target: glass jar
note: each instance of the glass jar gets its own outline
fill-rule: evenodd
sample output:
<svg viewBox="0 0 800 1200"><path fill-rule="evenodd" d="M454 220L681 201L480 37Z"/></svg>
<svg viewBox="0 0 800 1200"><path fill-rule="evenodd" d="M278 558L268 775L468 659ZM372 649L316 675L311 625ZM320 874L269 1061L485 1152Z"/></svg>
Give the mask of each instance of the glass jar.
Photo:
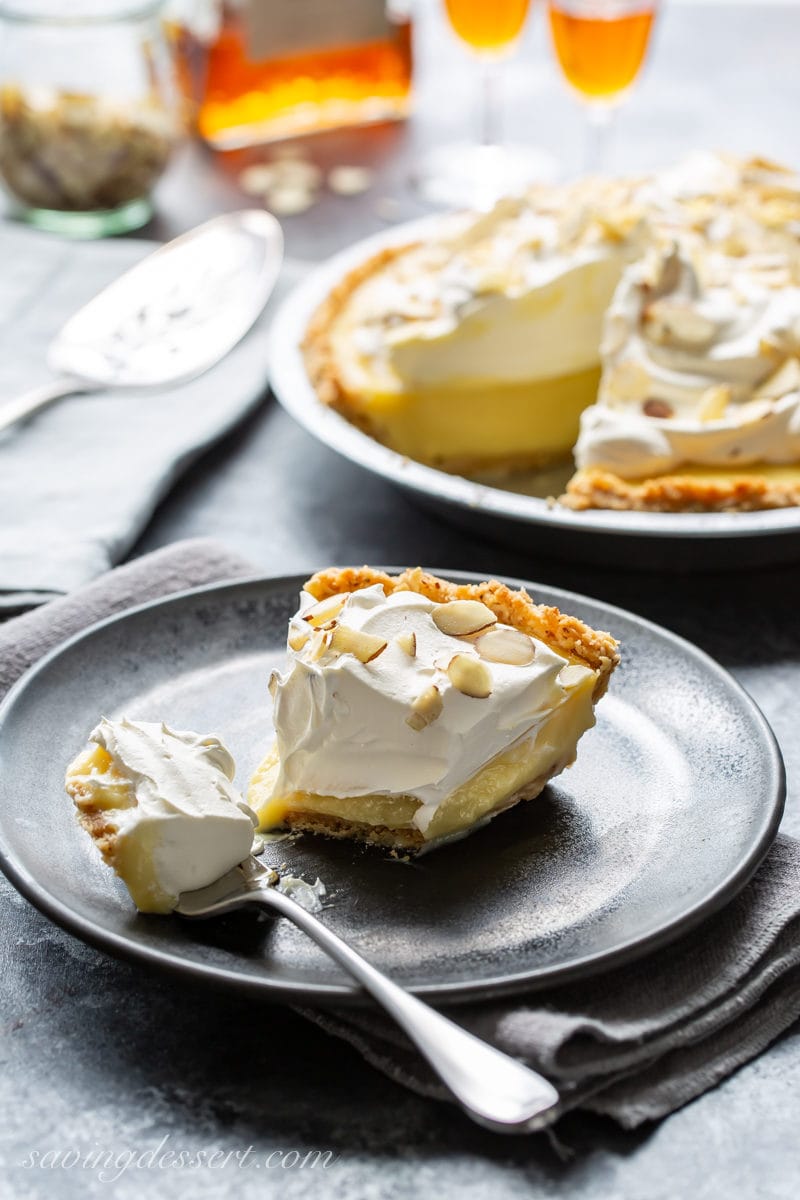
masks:
<svg viewBox="0 0 800 1200"><path fill-rule="evenodd" d="M141 227L152 214L150 191L164 169L182 128L174 62L160 20L161 1L127 0L0 0L0 177L23 219L51 231L78 237L97 237Z"/></svg>

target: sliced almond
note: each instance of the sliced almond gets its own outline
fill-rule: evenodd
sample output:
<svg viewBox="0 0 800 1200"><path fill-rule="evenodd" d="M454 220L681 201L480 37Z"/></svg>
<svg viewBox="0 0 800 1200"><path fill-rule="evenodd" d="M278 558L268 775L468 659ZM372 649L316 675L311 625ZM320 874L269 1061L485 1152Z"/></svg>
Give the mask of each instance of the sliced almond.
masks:
<svg viewBox="0 0 800 1200"><path fill-rule="evenodd" d="M265 194L275 183L277 172L275 163L256 163L245 168L238 176L239 185L246 194L255 196Z"/></svg>
<svg viewBox="0 0 800 1200"><path fill-rule="evenodd" d="M317 188L322 184L323 171L314 163L302 158L290 158L281 160L272 164L274 173L272 183L267 187L273 187L277 185L290 186L312 190Z"/></svg>
<svg viewBox="0 0 800 1200"><path fill-rule="evenodd" d="M674 408L666 401L655 398L649 398L643 402L642 407L643 414L656 419L668 419L674 416Z"/></svg>
<svg viewBox="0 0 800 1200"><path fill-rule="evenodd" d="M587 673L590 673L590 669L579 664L568 664L559 673L558 680L562 687L566 689L574 687L583 681L587 677Z"/></svg>
<svg viewBox="0 0 800 1200"><path fill-rule="evenodd" d="M443 704L440 693L435 685L431 685L417 697L411 706L411 714L406 720L406 724L410 726L413 730L418 732L434 722L442 712Z"/></svg>
<svg viewBox="0 0 800 1200"><path fill-rule="evenodd" d="M621 360L605 373L603 380L603 393L613 400L628 401L634 401L646 394L651 382L647 370L639 363L633 360Z"/></svg>
<svg viewBox="0 0 800 1200"><path fill-rule="evenodd" d="M330 634L332 649L339 653L347 653L351 654L364 664L371 662L384 651L388 643L385 639L362 631L355 630L343 625L337 625Z"/></svg>
<svg viewBox="0 0 800 1200"><path fill-rule="evenodd" d="M410 657L416 656L416 634L412 631L400 633L395 640L397 645Z"/></svg>
<svg viewBox="0 0 800 1200"><path fill-rule="evenodd" d="M316 662L320 660L331 646L332 633L328 631L316 630L311 636L309 646L306 655L306 660L310 662Z"/></svg>
<svg viewBox="0 0 800 1200"><path fill-rule="evenodd" d="M737 406L733 411L737 423L742 426L754 424L771 416L774 410L774 401L762 398L752 400Z"/></svg>
<svg viewBox="0 0 800 1200"><path fill-rule="evenodd" d="M651 302L645 310L644 316L648 335L652 340L664 343L676 342L691 346L705 346L713 337L717 328L713 321L688 303L666 298Z"/></svg>
<svg viewBox="0 0 800 1200"><path fill-rule="evenodd" d="M291 650L298 652L302 650L308 642L311 635L310 630L303 630L291 629L288 638L288 645Z"/></svg>
<svg viewBox="0 0 800 1200"><path fill-rule="evenodd" d="M480 635L474 643L475 648L480 656L487 661L510 665L523 666L530 664L535 658L535 644L529 636L518 630L510 628L497 628Z"/></svg>
<svg viewBox="0 0 800 1200"><path fill-rule="evenodd" d="M800 361L793 357L788 359L754 391L754 399L777 399L800 388Z"/></svg>
<svg viewBox="0 0 800 1200"><path fill-rule="evenodd" d="M497 619L494 613L480 601L468 600L458 600L436 605L431 614L434 622L441 632L453 636L465 636L476 633L496 623Z"/></svg>
<svg viewBox="0 0 800 1200"><path fill-rule="evenodd" d="M273 670L270 675L268 682L268 690L270 695L274 700L279 680L279 673L275 670Z"/></svg>
<svg viewBox="0 0 800 1200"><path fill-rule="evenodd" d="M367 167L352 165L341 165L331 169L327 178L328 187L336 194L343 196L355 196L368 190L372 185L374 178L374 172Z"/></svg>
<svg viewBox="0 0 800 1200"><path fill-rule="evenodd" d="M597 222L608 240L615 242L624 241L641 222L644 216L642 209L634 206L618 206L613 211L613 215L597 213L596 218Z"/></svg>
<svg viewBox="0 0 800 1200"><path fill-rule="evenodd" d="M327 598L314 605L303 614L303 620L310 624L312 628L318 629L326 625L337 617L347 600L349 593L342 593Z"/></svg>
<svg viewBox="0 0 800 1200"><path fill-rule="evenodd" d="M484 663L469 655L463 654L457 654L452 659L447 669L447 674L453 686L464 695L474 698L486 698L492 693L492 678L489 670Z"/></svg>
<svg viewBox="0 0 800 1200"><path fill-rule="evenodd" d="M316 192L306 186L293 183L281 184L270 187L264 198L266 206L275 216L290 216L302 214L310 209L316 203Z"/></svg>
<svg viewBox="0 0 800 1200"><path fill-rule="evenodd" d="M732 398L732 392L729 386L720 384L711 386L705 390L701 397L697 412L697 416L701 422L706 422L718 420L722 418Z"/></svg>

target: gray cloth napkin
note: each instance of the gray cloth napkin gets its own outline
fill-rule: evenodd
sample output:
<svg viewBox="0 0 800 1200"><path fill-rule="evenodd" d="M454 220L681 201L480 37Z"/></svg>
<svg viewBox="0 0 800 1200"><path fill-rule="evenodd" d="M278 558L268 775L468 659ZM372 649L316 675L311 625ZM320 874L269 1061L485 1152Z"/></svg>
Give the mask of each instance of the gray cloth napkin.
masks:
<svg viewBox="0 0 800 1200"><path fill-rule="evenodd" d="M635 963L571 985L490 1002L454 1007L449 1015L481 1037L543 1072L558 1088L563 1099L550 1120L552 1125L567 1111L578 1108L610 1116L627 1129L664 1116L705 1092L759 1053L800 1017L800 842L780 835L756 875L733 902L690 934ZM370 1062L393 1079L422 1094L443 1099L449 1096L395 1025L373 1010L330 1012L302 1009L303 1014L328 1032L346 1039Z"/></svg>
<svg viewBox="0 0 800 1200"><path fill-rule="evenodd" d="M779 836L756 875L733 902L689 935L636 963L559 989L452 1008L453 1018L487 1040L541 1069L558 1087L564 1100L552 1120L576 1107L609 1115L628 1128L665 1115L706 1091L757 1054L800 1017L800 842ZM129 606L194 585L253 574L253 566L210 540L179 543L120 567L73 594L0 625L0 696L41 655L84 627ZM304 1008L298 1011L330 1033L346 1039L369 1061L393 1079L422 1094L447 1100L448 1096L402 1034L376 1010L316 1011Z"/></svg>
<svg viewBox="0 0 800 1200"><path fill-rule="evenodd" d="M276 306L306 268L297 262L286 263L274 295L255 328L220 364L196 380L158 394L105 393L63 400L26 423L0 433L0 611L23 608L76 588L122 559L139 535L159 501L189 464L254 408L265 394L267 375L265 329ZM82 304L155 247L150 242L128 239L88 243L67 242L8 223L0 225L0 403L50 379L45 360L48 344L63 322Z"/></svg>
<svg viewBox="0 0 800 1200"><path fill-rule="evenodd" d="M0 701L16 680L43 655L85 628L120 611L175 592L224 579L242 578L255 574L256 570L251 563L211 539L192 539L180 542L146 555L112 571L74 593L0 624Z"/></svg>

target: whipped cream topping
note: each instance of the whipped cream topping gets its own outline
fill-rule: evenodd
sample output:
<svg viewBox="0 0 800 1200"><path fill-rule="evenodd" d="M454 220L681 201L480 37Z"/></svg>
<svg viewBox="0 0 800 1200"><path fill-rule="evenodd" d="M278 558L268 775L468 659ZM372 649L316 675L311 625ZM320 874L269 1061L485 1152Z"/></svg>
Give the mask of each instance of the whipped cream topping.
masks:
<svg viewBox="0 0 800 1200"><path fill-rule="evenodd" d="M488 214L443 218L440 235L407 250L367 277L351 296L343 318L332 334L343 382L355 394L378 389L389 393L416 388L538 380L579 372L598 365L603 316L626 265L638 261L648 248L679 238L690 246L712 246L726 256L781 255L795 280L800 283L800 179L772 163L705 153L692 155L679 166L652 176L619 180L587 179L574 184L535 188L524 196L504 199Z"/></svg>
<svg viewBox="0 0 800 1200"><path fill-rule="evenodd" d="M759 462L778 464L800 461L800 292L783 257L759 253L736 259L707 250L703 255L673 243L626 270L607 315L602 347L604 370L597 404L584 411L575 456L578 466L608 469L628 479L660 474L684 465L731 467Z"/></svg>
<svg viewBox="0 0 800 1200"><path fill-rule="evenodd" d="M289 668L271 680L280 768L276 795L298 791L349 798L373 793L412 796L421 800L413 821L423 833L442 801L490 759L516 742L535 735L540 723L593 673L587 668L570 665L562 678L568 660L532 638L532 660L524 665L482 660L472 638L444 633L431 616L441 606L414 592L398 591L386 596L380 583L343 596L337 613L312 633L308 617L316 605L313 597L304 592L289 630ZM491 692L481 698L466 694L453 684L447 670L457 654L475 660L487 671ZM339 627L367 636L365 656L375 653L369 662L337 649L332 634ZM409 722L416 703L434 686L438 693L436 717L422 727Z"/></svg>
<svg viewBox="0 0 800 1200"><path fill-rule="evenodd" d="M147 899L163 910L176 902L180 893L211 884L250 854L257 819L233 784L235 765L229 750L215 737L175 731L160 723L141 722L122 718L116 722L103 718L90 735L90 740L105 749L112 760L113 772L92 772L80 781L90 789L113 789L120 803L108 812L108 819L116 825L119 846L124 842L136 847L131 864Z"/></svg>
<svg viewBox="0 0 800 1200"><path fill-rule="evenodd" d="M470 218L459 215L442 219L440 236L402 254L367 279L352 296L346 321L339 331L339 363L347 383L354 391L377 384L389 390L460 383L501 382L544 378L581 371L597 365L602 315L625 263L635 255L643 228L641 211L631 208L628 184L595 180L593 191L565 204L563 194L542 189L532 195L501 200L490 213ZM565 312L570 336L562 337Z"/></svg>

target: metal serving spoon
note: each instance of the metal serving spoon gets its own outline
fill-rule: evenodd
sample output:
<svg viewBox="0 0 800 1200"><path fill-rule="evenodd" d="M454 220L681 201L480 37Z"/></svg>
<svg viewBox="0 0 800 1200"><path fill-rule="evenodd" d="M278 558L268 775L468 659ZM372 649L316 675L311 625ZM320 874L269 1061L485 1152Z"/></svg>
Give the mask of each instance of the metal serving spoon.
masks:
<svg viewBox="0 0 800 1200"><path fill-rule="evenodd" d="M524 1133L541 1128L545 1115L559 1102L559 1094L547 1080L517 1060L488 1045L423 1003L381 973L295 900L275 889L279 874L251 857L210 886L180 895L176 913L188 918L204 918L223 914L248 905L258 905L275 910L298 926L365 988L399 1024L469 1116L483 1126L499 1132Z"/></svg>
<svg viewBox="0 0 800 1200"><path fill-rule="evenodd" d="M67 321L47 351L47 364L58 378L0 406L0 431L67 396L112 388L154 388L179 384L199 375L217 363L245 335L263 309L276 283L283 256L283 238L279 223L263 210L244 210L214 218L156 250L114 281Z"/></svg>

